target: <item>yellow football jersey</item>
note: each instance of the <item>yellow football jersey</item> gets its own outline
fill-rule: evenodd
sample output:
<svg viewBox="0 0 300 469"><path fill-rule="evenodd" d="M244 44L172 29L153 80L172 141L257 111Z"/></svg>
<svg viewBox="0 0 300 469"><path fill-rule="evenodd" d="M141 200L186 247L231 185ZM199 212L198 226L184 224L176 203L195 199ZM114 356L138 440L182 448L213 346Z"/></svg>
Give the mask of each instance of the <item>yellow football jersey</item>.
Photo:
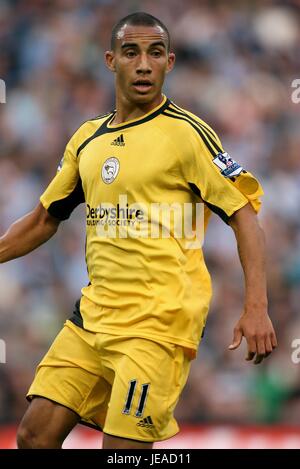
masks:
<svg viewBox="0 0 300 469"><path fill-rule="evenodd" d="M62 220L67 219L74 208L81 202L86 203L86 259L90 284L83 288L73 319L76 324L90 331L168 341L192 349L197 349L205 323L211 296L211 283L201 249L203 234L211 211L217 212L226 223L234 212L250 202L257 212L260 205L259 197L263 194L260 183L225 152L215 132L198 117L180 108L165 97L161 104L143 117L116 125L111 124L115 112L86 122L75 132L68 144L57 173L40 200L50 214Z"/></svg>

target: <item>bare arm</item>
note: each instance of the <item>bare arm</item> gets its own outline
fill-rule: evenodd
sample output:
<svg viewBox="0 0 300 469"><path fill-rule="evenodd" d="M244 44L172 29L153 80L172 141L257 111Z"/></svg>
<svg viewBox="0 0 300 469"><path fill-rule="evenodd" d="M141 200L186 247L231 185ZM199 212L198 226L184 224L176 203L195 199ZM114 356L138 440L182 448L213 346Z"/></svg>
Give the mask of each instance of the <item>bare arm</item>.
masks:
<svg viewBox="0 0 300 469"><path fill-rule="evenodd" d="M256 214L249 203L234 214L231 218L229 223L234 231L236 237L239 255L244 273L245 281L245 300L244 311L234 330L234 337L233 342L228 348L233 350L239 347L243 336L247 339L248 353L247 360L251 360L255 357L255 364L260 363L264 358L268 356L277 345L276 336L270 319L268 313L265 249L265 241L263 231L259 225Z"/></svg>
<svg viewBox="0 0 300 469"><path fill-rule="evenodd" d="M5 234L0 239L0 264L16 258L23 256L32 251L45 242L55 234L59 225L60 221L49 214L42 205L40 202L34 210L12 224Z"/></svg>

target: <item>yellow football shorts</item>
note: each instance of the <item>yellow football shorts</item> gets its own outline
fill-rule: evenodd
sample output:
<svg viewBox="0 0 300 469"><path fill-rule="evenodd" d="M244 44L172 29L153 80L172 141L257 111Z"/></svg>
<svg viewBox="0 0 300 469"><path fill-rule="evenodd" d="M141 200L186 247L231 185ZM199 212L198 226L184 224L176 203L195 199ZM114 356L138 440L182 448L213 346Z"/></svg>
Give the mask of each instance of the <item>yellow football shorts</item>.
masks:
<svg viewBox="0 0 300 469"><path fill-rule="evenodd" d="M102 430L106 433L114 436L148 442L160 441L171 437L178 432L178 426L173 414L178 399L187 379L190 367L190 360L184 352L183 348L167 342L156 342L142 338L122 337L108 334L88 332L67 321L64 327L37 368L35 378L27 394L29 401L35 396L47 398L72 410L80 416L82 422Z"/></svg>

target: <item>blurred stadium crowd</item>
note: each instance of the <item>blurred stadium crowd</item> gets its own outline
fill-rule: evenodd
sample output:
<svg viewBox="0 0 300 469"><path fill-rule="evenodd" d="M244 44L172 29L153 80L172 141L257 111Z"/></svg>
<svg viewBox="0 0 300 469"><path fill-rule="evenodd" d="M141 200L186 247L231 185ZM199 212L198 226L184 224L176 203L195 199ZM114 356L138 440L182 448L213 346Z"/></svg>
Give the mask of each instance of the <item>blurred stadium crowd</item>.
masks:
<svg viewBox="0 0 300 469"><path fill-rule="evenodd" d="M292 340L300 337L300 157L300 105L291 101L291 82L300 76L300 1L233 1L167 0L163 1L73 0L0 0L0 78L5 80L7 88L7 104L0 104L0 233L4 232L12 222L35 206L41 193L54 175L67 141L82 121L110 110L114 104L113 78L104 66L103 54L109 47L111 27L121 17L138 10L152 13L166 23L170 30L177 61L175 69L167 78L165 93L179 105L196 113L217 131L225 148L235 159L260 178L266 193L260 217L267 239L270 313L275 325L280 346L272 357L257 367L245 361L245 345L237 352L227 352L234 325L241 313L243 297L243 278L231 230L214 216L209 229L205 247L206 259L213 279L214 295L205 335L177 412L180 423L271 423L300 424L300 365L292 362ZM84 260L84 207L79 207L50 242L29 256L0 266L0 338L6 341L8 364L0 364L0 424L18 422L27 405L24 395L33 377L34 369L66 318L70 316L74 303L87 279Z"/></svg>

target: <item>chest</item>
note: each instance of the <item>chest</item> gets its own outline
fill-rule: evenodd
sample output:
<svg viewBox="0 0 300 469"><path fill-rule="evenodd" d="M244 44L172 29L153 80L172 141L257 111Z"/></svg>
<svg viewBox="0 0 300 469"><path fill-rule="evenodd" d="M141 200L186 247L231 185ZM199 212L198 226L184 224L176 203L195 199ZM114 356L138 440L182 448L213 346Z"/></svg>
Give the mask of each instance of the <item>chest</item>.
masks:
<svg viewBox="0 0 300 469"><path fill-rule="evenodd" d="M177 190L181 171L176 150L168 138L157 128L144 129L130 128L119 132L109 132L94 139L85 147L80 156L79 169L84 191L86 196L86 200L93 198L100 200L106 199L111 200L120 195L125 193L135 199L138 197L143 198L153 197L155 199L160 198L160 194L163 190L165 196L168 191Z"/></svg>

